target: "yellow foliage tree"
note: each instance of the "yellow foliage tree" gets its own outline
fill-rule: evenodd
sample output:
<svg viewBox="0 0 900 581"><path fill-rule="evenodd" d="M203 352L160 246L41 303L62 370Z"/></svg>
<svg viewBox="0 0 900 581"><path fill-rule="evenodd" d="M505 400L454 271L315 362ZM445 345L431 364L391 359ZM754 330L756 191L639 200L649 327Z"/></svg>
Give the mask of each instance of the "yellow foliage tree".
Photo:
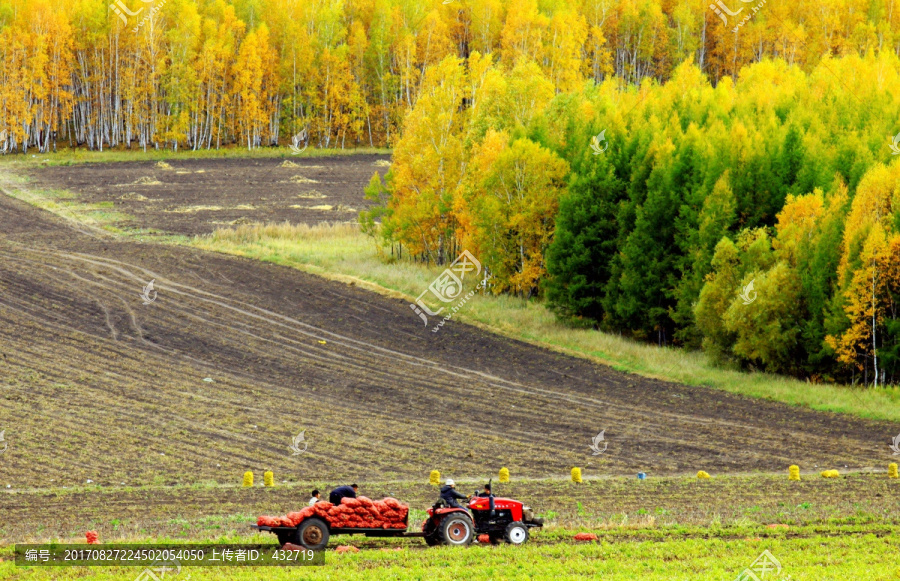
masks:
<svg viewBox="0 0 900 581"><path fill-rule="evenodd" d="M838 277L845 304L844 309L848 325L841 335L829 335L825 340L836 352L839 361L866 371L871 360L875 387L879 382L878 351L879 329L883 327L885 318L896 309L892 298L900 289L900 233L896 232L896 215L900 213L900 163L895 162L889 166L876 165L861 179L845 224L842 256L838 269Z"/></svg>
<svg viewBox="0 0 900 581"><path fill-rule="evenodd" d="M461 236L467 245L477 249L477 255L489 264L495 278L495 289L510 291L523 296L530 296L537 291L538 282L546 271L545 255L552 238L560 198L565 189L565 180L569 165L550 151L527 139L519 139L509 144L507 134L490 131L474 154L471 164L477 171L470 172L471 180L457 208L460 214Z"/></svg>
<svg viewBox="0 0 900 581"><path fill-rule="evenodd" d="M500 35L501 59L509 67L523 61L539 61L543 49L542 42L542 35L548 23L548 17L539 11L536 0L513 0L508 7L506 21Z"/></svg>
<svg viewBox="0 0 900 581"><path fill-rule="evenodd" d="M544 45L545 53L543 61L547 76L559 92L569 92L578 89L583 82L582 67L583 52L587 34L587 25L584 17L569 9L555 11L549 22L547 38ZM602 54L597 57L603 59ZM602 68L603 64L597 63Z"/></svg>
<svg viewBox="0 0 900 581"><path fill-rule="evenodd" d="M460 103L468 94L466 73L461 60L455 57L447 57L438 66L428 70L416 106L407 117L404 135L395 148L391 184L390 215L383 221L383 230L386 237L392 237L408 247L412 254L423 256L427 261L442 264L455 257L457 249L454 243L455 218L452 209L453 198L465 173L465 155L462 134L466 112L460 110Z"/></svg>
<svg viewBox="0 0 900 581"><path fill-rule="evenodd" d="M600 82L612 75L635 84L648 77L666 81L677 64L690 60L718 86L725 86L751 63L763 68L768 59L782 61L801 71L828 59L830 69L837 69L830 54L893 54L900 31L900 11L892 9L891 0L875 0L862 9L859 0L829 0L817 6L816 26L810 26L806 7L800 3L769 5L738 27L750 7L737 2L741 14L721 20L717 8L685 0L587 0L556 2L483 0L476 3L417 4L404 0L336 0L328 3L279 0L189 2L178 0L137 5L139 13L131 16L99 0L6 0L0 13L0 87L0 124L16 148L37 147L45 152L58 139L97 149L116 145L215 147L234 142L254 148L276 142L282 130L293 134L308 127L321 145L391 144L409 110L415 107L427 71L451 55L467 61L477 52L500 64L505 75L517 65L530 63L543 71L555 92L579 91L584 77ZM886 76L847 75L844 69L834 75L853 92L876 89L887 92ZM775 91L791 90L792 83L780 82Z"/></svg>

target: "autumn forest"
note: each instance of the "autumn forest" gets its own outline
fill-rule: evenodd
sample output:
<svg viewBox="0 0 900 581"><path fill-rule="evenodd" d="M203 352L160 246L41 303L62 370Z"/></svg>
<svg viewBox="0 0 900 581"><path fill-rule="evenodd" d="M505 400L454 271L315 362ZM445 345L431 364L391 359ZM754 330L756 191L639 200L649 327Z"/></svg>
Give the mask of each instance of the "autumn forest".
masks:
<svg viewBox="0 0 900 581"><path fill-rule="evenodd" d="M724 364L831 381L884 385L900 383L900 6L893 0L824 0L816 3L670 0L229 0L5 0L0 6L0 145L9 155L66 148L203 149L284 146L298 133L313 148L390 147L394 158L389 173L374 176L365 192L373 207L360 215L361 228L381 243L420 260L442 265L467 248L494 274L490 291L547 301L563 321L663 344L703 350Z"/></svg>

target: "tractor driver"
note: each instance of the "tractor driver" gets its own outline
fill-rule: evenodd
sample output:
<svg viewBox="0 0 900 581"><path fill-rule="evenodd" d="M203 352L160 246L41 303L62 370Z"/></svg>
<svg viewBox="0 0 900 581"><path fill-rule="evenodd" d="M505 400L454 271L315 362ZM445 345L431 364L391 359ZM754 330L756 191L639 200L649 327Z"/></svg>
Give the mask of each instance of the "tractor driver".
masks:
<svg viewBox="0 0 900 581"><path fill-rule="evenodd" d="M479 497L484 497L489 498L489 504L490 516L493 517L495 513L494 496L492 492L491 483L484 484L484 491L476 495Z"/></svg>
<svg viewBox="0 0 900 581"><path fill-rule="evenodd" d="M456 508L465 508L456 501L460 499L467 500L466 496L455 490L455 482L451 479L447 479L444 486L441 488L440 493L441 498L449 507Z"/></svg>

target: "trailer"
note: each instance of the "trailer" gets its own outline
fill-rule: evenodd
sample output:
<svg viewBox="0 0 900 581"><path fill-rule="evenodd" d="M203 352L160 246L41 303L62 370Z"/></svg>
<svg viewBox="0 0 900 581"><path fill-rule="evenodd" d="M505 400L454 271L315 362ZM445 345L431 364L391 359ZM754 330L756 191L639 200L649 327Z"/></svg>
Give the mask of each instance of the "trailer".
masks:
<svg viewBox="0 0 900 581"><path fill-rule="evenodd" d="M251 525L251 528L275 534L281 547L288 542L312 550L323 550L327 545L331 536L344 535L363 535L367 537L425 537L425 532L415 532L404 529L395 529L348 527L343 528L331 527L326 520L316 517L309 517L304 520L296 527L277 527L262 525Z"/></svg>

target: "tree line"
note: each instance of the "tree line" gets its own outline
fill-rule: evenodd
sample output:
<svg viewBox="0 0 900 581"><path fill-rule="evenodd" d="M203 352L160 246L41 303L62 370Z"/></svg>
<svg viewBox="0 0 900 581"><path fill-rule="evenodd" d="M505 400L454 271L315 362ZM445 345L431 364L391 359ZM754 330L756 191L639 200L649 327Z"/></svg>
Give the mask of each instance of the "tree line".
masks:
<svg viewBox="0 0 900 581"><path fill-rule="evenodd" d="M521 62L532 62L556 93L580 91L584 83L614 79L623 84L668 80L681 62L691 60L713 84L736 75L747 64L774 57L809 71L831 55L900 52L900 12L891 0L821 0L813 9L802 3L769 3L757 11L744 0L719 0L711 9L708 0L455 0L221 0L7 0L0 4L0 138L4 151L49 150L60 147L216 148L231 145L254 148L286 142L301 131L317 147L392 146L402 130L403 120L419 100L428 71L450 56L466 61L476 53L510 70Z"/></svg>
<svg viewBox="0 0 900 581"><path fill-rule="evenodd" d="M469 250L492 271L492 290L527 297L543 295L561 318L574 324L623 333L642 340L702 349L723 362L826 381L849 381L880 385L900 382L900 142L900 77L900 60L892 51L824 59L807 71L782 59L764 59L714 83L694 61L680 64L665 83L648 78L635 87L611 79L570 92L556 92L553 78L534 61L521 61L510 67L474 52L466 61L452 55L426 72L417 103L409 113L388 175L373 178L366 192L376 205L360 216L364 227L388 244L402 244L407 253L440 264L452 259L460 248Z"/></svg>

